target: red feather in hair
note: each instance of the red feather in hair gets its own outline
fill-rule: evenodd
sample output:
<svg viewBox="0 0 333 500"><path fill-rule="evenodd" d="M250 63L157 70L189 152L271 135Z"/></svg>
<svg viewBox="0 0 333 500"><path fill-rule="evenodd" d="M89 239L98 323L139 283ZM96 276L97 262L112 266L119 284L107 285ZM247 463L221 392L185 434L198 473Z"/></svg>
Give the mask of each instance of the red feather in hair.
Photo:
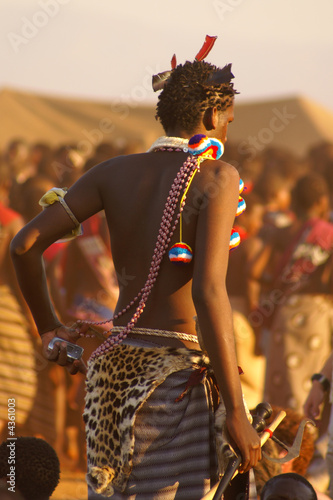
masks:
<svg viewBox="0 0 333 500"><path fill-rule="evenodd" d="M196 61L201 61L208 55L212 48L217 38L217 36L212 36L206 35L205 41L203 45L198 53L195 58Z"/></svg>

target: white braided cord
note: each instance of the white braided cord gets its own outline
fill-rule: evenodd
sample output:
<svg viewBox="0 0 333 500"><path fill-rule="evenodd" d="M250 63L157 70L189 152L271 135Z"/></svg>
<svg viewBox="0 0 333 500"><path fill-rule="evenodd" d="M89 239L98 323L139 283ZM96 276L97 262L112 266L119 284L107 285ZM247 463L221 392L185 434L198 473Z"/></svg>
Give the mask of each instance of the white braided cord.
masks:
<svg viewBox="0 0 333 500"><path fill-rule="evenodd" d="M155 336L170 338L198 343L198 339L196 335L187 334L182 332L176 332L156 329L142 328L135 327L131 329L131 333L140 335ZM122 326L114 326L112 329L112 334L121 332L125 328Z"/></svg>

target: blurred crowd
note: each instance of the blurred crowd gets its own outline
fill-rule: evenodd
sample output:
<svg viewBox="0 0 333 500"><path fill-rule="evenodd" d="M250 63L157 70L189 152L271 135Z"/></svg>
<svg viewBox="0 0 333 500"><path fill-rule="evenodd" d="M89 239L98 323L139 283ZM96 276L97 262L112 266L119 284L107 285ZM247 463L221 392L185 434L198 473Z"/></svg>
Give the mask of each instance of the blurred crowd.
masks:
<svg viewBox="0 0 333 500"><path fill-rule="evenodd" d="M248 209L235 220L235 227L242 239L242 244L230 253L227 286L233 312L238 362L244 372L241 377L245 398L251 409L264 399L276 407L286 408L301 418L303 405L311 386L311 375L319 371L332 349L333 215L332 209L333 175L333 144L323 143L311 148L305 157L300 158L285 150L270 148L247 157L236 144L227 144L223 159L236 167L245 184L244 198ZM0 361L0 423L1 441L7 438L7 398L17 398L17 434L43 438L54 447L62 465L85 470L84 430L81 417L84 403L84 379L79 375L71 378L60 366L45 362L41 355L39 338L17 286L9 256L9 244L15 233L42 210L37 201L52 187L70 187L82 174L95 165L117 155L142 152L141 144L129 144L122 149L111 143L100 143L89 157L83 157L73 144L55 148L43 143L30 144L18 139L7 144L0 156ZM102 212L83 223L83 236L69 242L56 242L43 254L53 302L63 323L71 324L78 319L106 321L106 329L110 328L121 281L114 269L105 219ZM329 408L328 400L320 426L311 434L314 445L302 474L314 478L323 473L324 480L318 482L318 489L327 490L324 461L320 462L324 454ZM85 338L81 342L86 360L102 340ZM311 472L311 457L319 459L319 470Z"/></svg>

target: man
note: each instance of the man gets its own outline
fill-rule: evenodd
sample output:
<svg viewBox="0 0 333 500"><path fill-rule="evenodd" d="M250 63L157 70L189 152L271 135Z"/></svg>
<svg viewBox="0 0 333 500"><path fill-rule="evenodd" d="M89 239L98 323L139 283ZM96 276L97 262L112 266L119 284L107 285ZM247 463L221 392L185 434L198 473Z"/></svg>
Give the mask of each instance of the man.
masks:
<svg viewBox="0 0 333 500"><path fill-rule="evenodd" d="M46 247L92 215L104 209L110 232L112 254L117 274L132 277L121 287L111 336L89 363L85 417L88 440L88 480L96 492L115 498L180 498L199 499L208 491L212 465L215 460L210 434L212 384L208 384L204 357L197 343L194 316L198 318L203 342L223 398L226 411L226 428L242 456L241 472L247 472L261 457L259 437L250 424L244 407L235 352L231 311L225 287L230 235L239 197L239 176L234 168L222 161L211 159L204 161L188 154L188 141L195 133L207 136L210 151L227 139L227 129L234 116L233 101L235 92L231 83L230 65L222 70L200 60L178 66L166 76L156 112L168 136L157 142L150 152L111 159L91 169L67 193L65 211L63 201L53 204L22 230L12 243L12 254L20 284L42 338L45 357L67 367L65 346L60 344L50 353L46 347L55 336L75 342L80 334L61 324L51 305L41 262L41 256ZM166 249L176 246L176 260L181 246L189 264L176 265L167 258ZM70 366L71 373L85 370L83 363L74 361ZM180 217L179 198L182 193L181 205L184 210ZM118 371L105 378L116 366ZM90 498L103 498L92 493ZM193 258L188 256L193 248Z"/></svg>
<svg viewBox="0 0 333 500"><path fill-rule="evenodd" d="M8 491L13 495L13 499L17 498L15 494L22 495L24 500L49 500L57 486L60 478L60 465L58 457L51 445L41 438L19 436L13 440L5 440L0 445L0 481L6 481ZM0 492L0 498L3 498Z"/></svg>

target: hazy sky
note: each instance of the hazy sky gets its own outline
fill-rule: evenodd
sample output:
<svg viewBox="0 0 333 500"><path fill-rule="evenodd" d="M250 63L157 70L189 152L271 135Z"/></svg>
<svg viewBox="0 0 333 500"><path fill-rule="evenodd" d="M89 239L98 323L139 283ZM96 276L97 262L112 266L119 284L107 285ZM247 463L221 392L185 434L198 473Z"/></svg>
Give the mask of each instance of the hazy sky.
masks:
<svg viewBox="0 0 333 500"><path fill-rule="evenodd" d="M240 99L247 100L296 95L306 96L333 110L333 0L163 0L4 0L0 0L0 30L1 34L0 55L0 90L3 86L71 97L84 97L106 100L121 98L138 103L157 100L150 86L152 73L169 69L172 55L176 53L178 62L193 60L204 40L206 34L218 36L218 40L206 60L220 66L232 61L236 88L241 91Z"/></svg>

